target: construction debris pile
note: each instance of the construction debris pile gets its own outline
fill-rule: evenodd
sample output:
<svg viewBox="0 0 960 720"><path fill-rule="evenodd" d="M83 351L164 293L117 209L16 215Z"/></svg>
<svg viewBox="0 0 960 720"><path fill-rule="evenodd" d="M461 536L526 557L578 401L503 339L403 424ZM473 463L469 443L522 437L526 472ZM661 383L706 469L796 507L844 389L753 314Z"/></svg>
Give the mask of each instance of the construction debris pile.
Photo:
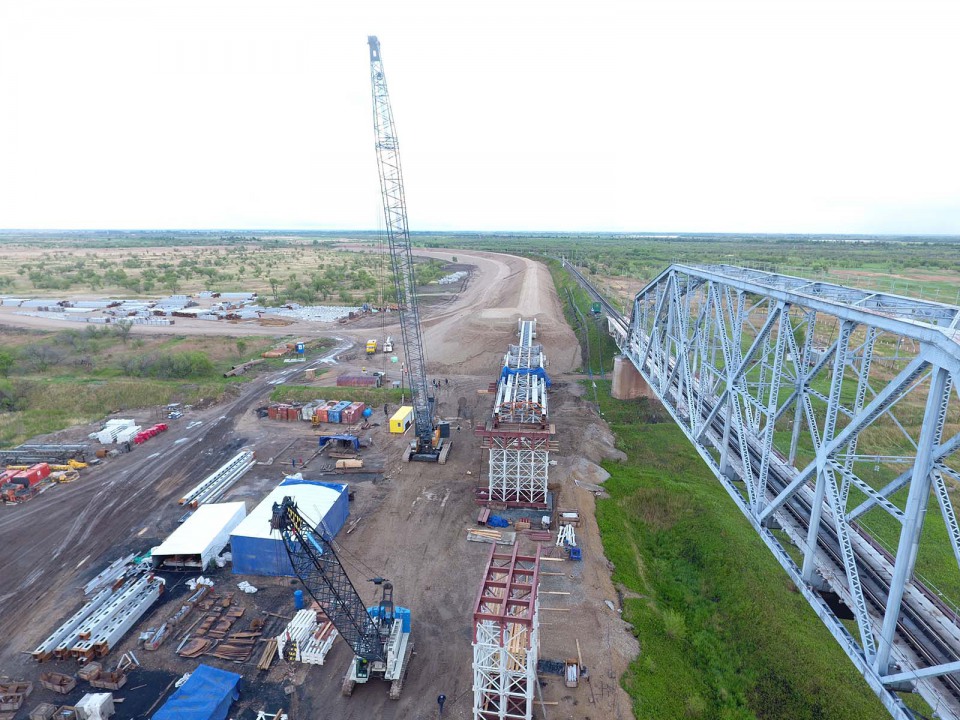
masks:
<svg viewBox="0 0 960 720"><path fill-rule="evenodd" d="M468 276L469 273L465 271L458 271L456 272L445 276L436 281L441 285L454 284L459 282Z"/></svg>
<svg viewBox="0 0 960 720"><path fill-rule="evenodd" d="M245 614L244 608L233 603L234 592L220 597L213 593L194 603L205 612L199 620L199 625L195 625L182 638L176 652L180 657L195 658L204 655L235 662L244 662L250 659L262 633L264 622L259 618L254 618L245 631L235 630L234 626ZM198 589L196 595L202 590Z"/></svg>

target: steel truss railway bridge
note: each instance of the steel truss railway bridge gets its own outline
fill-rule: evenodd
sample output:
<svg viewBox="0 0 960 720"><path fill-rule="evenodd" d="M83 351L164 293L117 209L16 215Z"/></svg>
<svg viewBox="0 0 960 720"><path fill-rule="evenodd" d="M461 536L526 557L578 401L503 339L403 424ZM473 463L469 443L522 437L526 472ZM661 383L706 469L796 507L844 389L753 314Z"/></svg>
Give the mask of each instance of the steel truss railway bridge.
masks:
<svg viewBox="0 0 960 720"><path fill-rule="evenodd" d="M636 294L630 318L622 317L569 263L564 264L605 308L610 331L626 359L621 369L639 375L656 395L890 713L905 720L916 717L904 704L901 693L917 691L941 718L960 718L960 615L923 573L960 584L960 531L952 498L960 477L960 325L960 307L726 265L672 265Z"/></svg>

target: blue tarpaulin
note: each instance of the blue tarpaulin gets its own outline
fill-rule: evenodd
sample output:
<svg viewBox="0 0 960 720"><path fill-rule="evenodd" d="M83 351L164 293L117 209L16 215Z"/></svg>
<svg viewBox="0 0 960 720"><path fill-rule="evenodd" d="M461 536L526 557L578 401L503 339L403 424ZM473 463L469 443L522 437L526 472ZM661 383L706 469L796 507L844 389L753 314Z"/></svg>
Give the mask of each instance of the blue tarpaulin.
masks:
<svg viewBox="0 0 960 720"><path fill-rule="evenodd" d="M153 720L226 720L231 704L239 698L239 687L241 680L241 675L201 664L193 672L189 678L166 702L153 716Z"/></svg>
<svg viewBox="0 0 960 720"><path fill-rule="evenodd" d="M319 436L319 447L322 448L329 442L336 441L352 445L354 450L359 450L360 446L360 442L358 437L351 435L340 434L336 435L323 435Z"/></svg>
<svg viewBox="0 0 960 720"><path fill-rule="evenodd" d="M517 368L503 367L501 373L501 379L505 379L508 375L527 374L533 374L543 378L547 387L551 387L551 381L547 374L543 368Z"/></svg>

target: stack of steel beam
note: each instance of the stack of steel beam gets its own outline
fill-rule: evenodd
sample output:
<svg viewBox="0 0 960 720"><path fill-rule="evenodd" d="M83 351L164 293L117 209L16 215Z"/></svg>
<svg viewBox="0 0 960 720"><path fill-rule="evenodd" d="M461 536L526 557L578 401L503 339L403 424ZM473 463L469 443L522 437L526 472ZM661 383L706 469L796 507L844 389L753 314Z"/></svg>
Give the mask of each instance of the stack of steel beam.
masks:
<svg viewBox="0 0 960 720"><path fill-rule="evenodd" d="M113 577L113 584L102 588L76 613L59 627L30 654L40 663L54 657L62 659L73 657L85 662L96 656L106 655L120 640L162 594L165 581L139 568L132 569L125 565L126 577L114 576L117 564L115 563L87 585L93 589L106 577Z"/></svg>
<svg viewBox="0 0 960 720"><path fill-rule="evenodd" d="M182 505L189 505L197 508L200 504L213 502L254 465L255 452L248 450L243 450L212 474L207 477L199 484L183 496L178 503Z"/></svg>

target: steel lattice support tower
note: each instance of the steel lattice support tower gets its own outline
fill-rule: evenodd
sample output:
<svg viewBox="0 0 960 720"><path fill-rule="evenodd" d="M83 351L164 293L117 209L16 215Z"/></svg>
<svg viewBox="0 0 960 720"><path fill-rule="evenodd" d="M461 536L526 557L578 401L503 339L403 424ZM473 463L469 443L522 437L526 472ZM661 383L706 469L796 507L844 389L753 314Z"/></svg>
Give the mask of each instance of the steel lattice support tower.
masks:
<svg viewBox="0 0 960 720"><path fill-rule="evenodd" d="M544 434L540 437L517 433L513 435L488 435L483 438L482 447L489 450L488 493L487 500L492 503L515 505L542 506L546 504L550 450L557 448L557 443Z"/></svg>
<svg viewBox="0 0 960 720"><path fill-rule="evenodd" d="M960 484L960 307L738 267L672 265L636 295L630 319L610 316L611 333L840 645L894 717L913 718L897 693L914 687L941 717L960 717L960 617L916 571L931 555L932 542L950 546L960 574L960 531L950 490ZM856 624L852 635L820 594L831 589L852 610Z"/></svg>
<svg viewBox="0 0 960 720"><path fill-rule="evenodd" d="M541 345L535 343L536 320L518 320L518 344L508 346L497 387L491 422L475 431L482 439L482 448L489 450L488 485L484 499L492 503L539 508L547 507L549 452L558 449L553 426L549 425L547 411L547 389L549 381L544 370L546 362Z"/></svg>
<svg viewBox="0 0 960 720"><path fill-rule="evenodd" d="M520 555L518 545L508 553L497 552L497 545L493 546L474 609L473 664L474 720L530 720L532 714L539 646L538 584L539 580L540 548L538 544L534 555Z"/></svg>

